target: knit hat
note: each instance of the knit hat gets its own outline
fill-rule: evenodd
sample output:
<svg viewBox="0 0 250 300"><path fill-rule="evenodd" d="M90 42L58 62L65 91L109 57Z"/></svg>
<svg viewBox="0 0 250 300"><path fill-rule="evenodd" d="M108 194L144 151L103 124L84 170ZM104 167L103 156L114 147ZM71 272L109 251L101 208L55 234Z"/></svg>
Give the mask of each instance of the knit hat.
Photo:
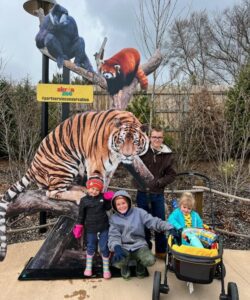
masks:
<svg viewBox="0 0 250 300"><path fill-rule="evenodd" d="M87 189L91 188L95 188L99 190L101 192L103 189L103 183L102 179L98 178L94 177L96 178L90 178L86 183L86 185Z"/></svg>

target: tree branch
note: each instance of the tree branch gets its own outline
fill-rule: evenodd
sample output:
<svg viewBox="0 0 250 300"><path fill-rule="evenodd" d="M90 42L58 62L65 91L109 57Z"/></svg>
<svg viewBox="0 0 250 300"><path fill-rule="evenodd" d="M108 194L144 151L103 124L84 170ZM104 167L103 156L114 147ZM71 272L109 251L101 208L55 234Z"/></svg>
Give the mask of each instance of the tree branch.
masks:
<svg viewBox="0 0 250 300"><path fill-rule="evenodd" d="M59 215L68 215L75 218L78 214L78 206L74 202L70 201L65 201L49 199L46 195L44 190L28 190L18 195L14 202L10 202L8 207L6 217L10 217L18 215L22 213L31 214L42 211L49 211Z"/></svg>
<svg viewBox="0 0 250 300"><path fill-rule="evenodd" d="M103 60L104 53L104 49L107 41L107 37L105 37L103 42L100 48L99 52L95 53L94 55L97 67L98 72L101 64L102 59Z"/></svg>
<svg viewBox="0 0 250 300"><path fill-rule="evenodd" d="M101 76L95 73L93 73L81 67L76 66L74 63L69 60L64 60L64 66L68 68L70 70L81 76L82 76L87 79L94 84L96 84L100 86L101 88L106 89L107 89L107 83L104 77ZM52 56L50 54L46 48L42 48L44 49L40 49L40 50L43 54L47 56L54 61L56 61L56 59Z"/></svg>
<svg viewBox="0 0 250 300"><path fill-rule="evenodd" d="M133 94L136 90L136 87L138 83L138 79L134 78L132 82L129 86L124 87L119 93L113 96L113 106L115 109L119 109L123 110L126 109L129 102ZM145 74L148 75L155 71L160 65L162 61L163 57L159 49L156 50L156 51L148 61L148 62L142 65L141 66Z"/></svg>

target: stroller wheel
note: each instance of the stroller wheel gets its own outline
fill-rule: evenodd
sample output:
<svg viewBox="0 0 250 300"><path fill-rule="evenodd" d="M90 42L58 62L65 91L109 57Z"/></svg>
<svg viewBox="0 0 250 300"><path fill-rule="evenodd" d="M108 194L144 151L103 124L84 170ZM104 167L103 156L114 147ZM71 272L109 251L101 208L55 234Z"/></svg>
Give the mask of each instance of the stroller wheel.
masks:
<svg viewBox="0 0 250 300"><path fill-rule="evenodd" d="M233 300L238 300L239 298L238 289L236 283L232 282L229 282L228 285L228 295L227 293L228 299Z"/></svg>
<svg viewBox="0 0 250 300"><path fill-rule="evenodd" d="M157 271L154 274L153 290L152 299L153 300L159 300L160 296L160 292L161 276L161 272Z"/></svg>

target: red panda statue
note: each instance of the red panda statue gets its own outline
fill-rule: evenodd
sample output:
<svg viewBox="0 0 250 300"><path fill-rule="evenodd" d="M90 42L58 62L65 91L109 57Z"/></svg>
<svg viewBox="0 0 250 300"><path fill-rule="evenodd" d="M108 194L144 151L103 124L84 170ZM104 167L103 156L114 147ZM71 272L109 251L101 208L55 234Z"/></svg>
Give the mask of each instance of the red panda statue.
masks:
<svg viewBox="0 0 250 300"><path fill-rule="evenodd" d="M147 90L148 84L148 80L144 72L140 66L139 67L140 61L140 54L136 49L132 48L124 48L119 52L112 57L106 60L101 64L100 68L100 72L105 78L107 82L108 87L108 91L112 96L116 94L125 86L129 86L134 78L136 77L140 84L142 90Z"/></svg>

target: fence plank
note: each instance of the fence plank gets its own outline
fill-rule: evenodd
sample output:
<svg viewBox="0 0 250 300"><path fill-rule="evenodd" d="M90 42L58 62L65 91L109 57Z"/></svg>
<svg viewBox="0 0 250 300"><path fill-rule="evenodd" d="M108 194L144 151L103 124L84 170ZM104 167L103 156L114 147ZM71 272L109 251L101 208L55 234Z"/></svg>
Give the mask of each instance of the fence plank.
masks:
<svg viewBox="0 0 250 300"><path fill-rule="evenodd" d="M189 103L191 102L194 95L201 92L204 88L203 86L197 87L197 86L190 89L184 89L180 90L175 88L168 88L160 89L155 92L155 105L157 117L163 122L168 130L172 132L178 132L180 123L184 116L188 113L189 109ZM112 106L112 100L108 93L104 90L97 86L95 86L94 91L94 100L93 104L74 104L71 109L74 113L79 112L91 110L95 110L97 111L110 109ZM216 101L219 105L223 105L226 98L227 90L225 86L211 86L207 88L211 95ZM151 96L151 87L150 86L147 94L150 100ZM140 95L139 91L134 94L134 98Z"/></svg>

